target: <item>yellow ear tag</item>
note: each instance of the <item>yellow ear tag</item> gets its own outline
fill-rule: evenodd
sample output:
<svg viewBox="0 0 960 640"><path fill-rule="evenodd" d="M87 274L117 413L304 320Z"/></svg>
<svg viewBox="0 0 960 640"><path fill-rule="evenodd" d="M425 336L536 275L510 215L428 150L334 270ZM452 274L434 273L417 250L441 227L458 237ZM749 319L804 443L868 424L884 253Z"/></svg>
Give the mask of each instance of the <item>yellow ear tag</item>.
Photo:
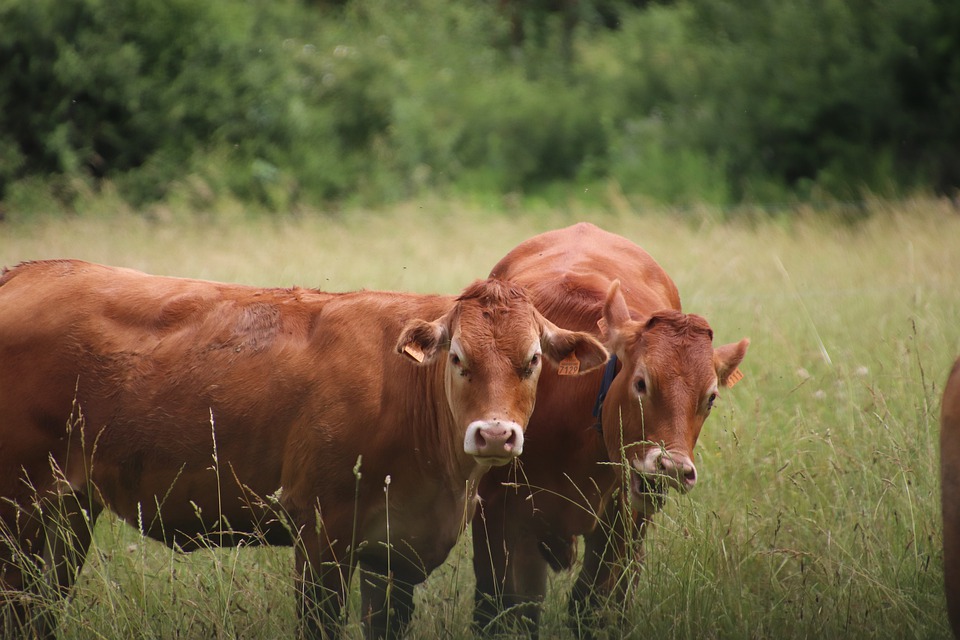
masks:
<svg viewBox="0 0 960 640"><path fill-rule="evenodd" d="M600 334L601 339L607 339L607 324L604 318L602 317L598 319L597 324Z"/></svg>
<svg viewBox="0 0 960 640"><path fill-rule="evenodd" d="M568 356L558 363L558 375L565 376L577 375L580 367L580 362L572 351Z"/></svg>
<svg viewBox="0 0 960 640"><path fill-rule="evenodd" d="M422 350L414 343L413 342L406 344L403 348L403 352L413 359L418 363L422 363L424 359L424 354Z"/></svg>
<svg viewBox="0 0 960 640"><path fill-rule="evenodd" d="M728 377L725 386L729 388L734 386L738 382L744 378L744 374L737 367Z"/></svg>

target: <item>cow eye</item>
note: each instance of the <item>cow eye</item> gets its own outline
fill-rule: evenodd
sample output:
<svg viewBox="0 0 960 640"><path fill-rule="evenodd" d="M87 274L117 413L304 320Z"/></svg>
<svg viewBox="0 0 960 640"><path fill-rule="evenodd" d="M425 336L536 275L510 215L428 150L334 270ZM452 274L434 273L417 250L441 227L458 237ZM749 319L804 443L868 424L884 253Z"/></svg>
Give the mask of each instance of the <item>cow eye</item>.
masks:
<svg viewBox="0 0 960 640"><path fill-rule="evenodd" d="M712 408L719 395L717 392L713 392L708 396L707 408L708 413Z"/></svg>
<svg viewBox="0 0 960 640"><path fill-rule="evenodd" d="M450 357L450 361L453 366L461 377L470 378L470 372L461 358L457 353L451 352Z"/></svg>
<svg viewBox="0 0 960 640"><path fill-rule="evenodd" d="M534 354L531 358L526 367L521 372L521 378L525 379L531 377L540 363L540 354Z"/></svg>
<svg viewBox="0 0 960 640"><path fill-rule="evenodd" d="M635 383L635 387L638 394L642 395L646 394L647 389L645 379L640 377Z"/></svg>

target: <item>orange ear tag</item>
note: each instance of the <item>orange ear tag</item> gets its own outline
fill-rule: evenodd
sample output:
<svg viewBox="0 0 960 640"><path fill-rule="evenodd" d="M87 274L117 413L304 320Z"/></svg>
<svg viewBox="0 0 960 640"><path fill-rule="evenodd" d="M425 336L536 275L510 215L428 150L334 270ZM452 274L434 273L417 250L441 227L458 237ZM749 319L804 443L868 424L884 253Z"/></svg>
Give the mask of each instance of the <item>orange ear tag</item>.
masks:
<svg viewBox="0 0 960 640"><path fill-rule="evenodd" d="M579 372L580 362L572 351L568 356L558 363L558 375L565 376L577 375Z"/></svg>
<svg viewBox="0 0 960 640"><path fill-rule="evenodd" d="M607 324L604 318L602 317L597 320L597 325L600 332L600 337L605 340L607 337Z"/></svg>
<svg viewBox="0 0 960 640"><path fill-rule="evenodd" d="M413 359L418 363L422 363L424 359L424 353L415 343L411 342L403 346L403 352Z"/></svg>
<svg viewBox="0 0 960 640"><path fill-rule="evenodd" d="M725 384L726 387L732 387L738 382L744 378L744 374L737 368L729 375L727 380Z"/></svg>

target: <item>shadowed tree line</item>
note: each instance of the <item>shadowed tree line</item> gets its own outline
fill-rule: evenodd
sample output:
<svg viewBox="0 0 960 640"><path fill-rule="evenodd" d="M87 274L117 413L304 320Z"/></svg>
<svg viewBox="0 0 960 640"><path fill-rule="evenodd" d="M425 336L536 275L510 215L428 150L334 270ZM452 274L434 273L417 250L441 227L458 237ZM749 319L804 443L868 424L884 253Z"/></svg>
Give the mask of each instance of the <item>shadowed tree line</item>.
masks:
<svg viewBox="0 0 960 640"><path fill-rule="evenodd" d="M166 202L200 210L228 200L278 212L337 201L388 202L425 194L566 198L569 193L619 193L662 203L769 201L814 198L857 198L864 190L889 196L918 189L954 194L960 175L960 4L949 0L693 0L670 2L631 0L489 0L483 3L413 0L235 1L231 0L105 3L98 0L0 0L0 196L8 213L73 205L108 188L134 207Z"/></svg>

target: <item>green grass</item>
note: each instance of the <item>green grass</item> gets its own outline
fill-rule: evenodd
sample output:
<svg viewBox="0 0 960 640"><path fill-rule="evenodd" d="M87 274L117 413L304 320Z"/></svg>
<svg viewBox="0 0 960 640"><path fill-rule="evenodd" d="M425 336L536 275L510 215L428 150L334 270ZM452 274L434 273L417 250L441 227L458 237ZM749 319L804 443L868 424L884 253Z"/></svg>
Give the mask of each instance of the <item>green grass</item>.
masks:
<svg viewBox="0 0 960 640"><path fill-rule="evenodd" d="M742 383L724 392L696 447L701 480L692 495L672 495L648 540L648 561L625 603L629 637L700 638L949 637L942 590L937 438L940 393L950 364L960 351L960 214L944 201L870 202L871 217L857 224L841 223L822 213L800 211L791 218L724 224L717 212L537 211L523 215L489 214L475 208L431 202L378 212L307 216L288 221L217 218L203 223L149 222L134 216L87 216L0 227L0 264L50 257L77 257L159 273L270 285L300 284L334 290L369 288L454 292L486 272L511 246L537 232L585 218L632 239L652 253L677 282L686 310L707 316L720 343L751 337ZM269 638L291 636L295 626L290 549L206 550L177 556L106 515L97 526L94 545L73 599L65 608L64 638ZM418 593L411 638L466 637L472 602L472 569L465 539ZM572 575L553 576L544 617L543 637L570 637L562 617Z"/></svg>

